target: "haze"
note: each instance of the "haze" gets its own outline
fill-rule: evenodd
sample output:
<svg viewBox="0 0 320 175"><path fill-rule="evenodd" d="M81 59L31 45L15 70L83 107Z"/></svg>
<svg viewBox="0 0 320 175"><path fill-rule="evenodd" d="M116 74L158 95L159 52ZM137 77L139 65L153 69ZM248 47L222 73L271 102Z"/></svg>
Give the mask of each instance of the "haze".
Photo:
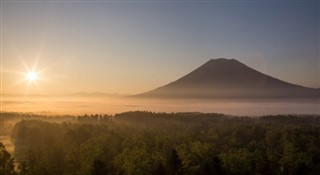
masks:
<svg viewBox="0 0 320 175"><path fill-rule="evenodd" d="M262 174L319 174L320 168L320 15L320 1L284 0L223 0L61 0L0 0L0 174L11 175L77 175L81 174L104 175L137 174L141 175L208 174L217 175Z"/></svg>
<svg viewBox="0 0 320 175"><path fill-rule="evenodd" d="M308 87L319 88L319 2L315 1L299 2L278 1L268 2L262 1L252 2L248 1L236 2L232 1L220 2L204 1L200 2L178 1L173 2L163 1L113 1L109 2L99 1L1 1L2 35L2 92L8 94L65 94L83 91L88 92L96 92L130 94L138 94L156 88L174 80L188 73L211 58L234 58L259 71L288 82ZM36 83L32 83L27 87L28 82L21 82L28 68L39 72L40 78Z"/></svg>

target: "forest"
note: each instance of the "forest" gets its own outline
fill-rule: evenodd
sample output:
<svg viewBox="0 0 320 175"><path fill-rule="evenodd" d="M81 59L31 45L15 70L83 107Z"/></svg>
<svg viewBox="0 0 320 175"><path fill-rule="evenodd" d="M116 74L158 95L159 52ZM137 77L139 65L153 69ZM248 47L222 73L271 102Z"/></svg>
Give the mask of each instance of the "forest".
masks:
<svg viewBox="0 0 320 175"><path fill-rule="evenodd" d="M10 154L2 143L0 143L0 174L11 175L158 175L260 175L268 174L283 175L317 175L320 171L320 115L275 115L255 117L239 116L234 116L212 113L159 113L139 111L107 115L57 116L53 117L41 115L20 113L3 113L1 118L2 130L1 135L9 134L14 144L14 153Z"/></svg>

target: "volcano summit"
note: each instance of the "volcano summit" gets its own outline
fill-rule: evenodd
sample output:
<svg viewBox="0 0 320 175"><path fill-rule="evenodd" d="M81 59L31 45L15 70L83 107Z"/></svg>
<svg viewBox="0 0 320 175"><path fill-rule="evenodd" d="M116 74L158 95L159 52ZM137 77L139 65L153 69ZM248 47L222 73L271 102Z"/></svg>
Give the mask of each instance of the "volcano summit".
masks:
<svg viewBox="0 0 320 175"><path fill-rule="evenodd" d="M312 88L305 87L293 84L280 80L257 71L234 59L217 58L219 59L212 59L193 71L177 80L148 92L137 95L134 97L151 98L175 98L179 99L183 98L206 99L314 99L319 100L319 90Z"/></svg>

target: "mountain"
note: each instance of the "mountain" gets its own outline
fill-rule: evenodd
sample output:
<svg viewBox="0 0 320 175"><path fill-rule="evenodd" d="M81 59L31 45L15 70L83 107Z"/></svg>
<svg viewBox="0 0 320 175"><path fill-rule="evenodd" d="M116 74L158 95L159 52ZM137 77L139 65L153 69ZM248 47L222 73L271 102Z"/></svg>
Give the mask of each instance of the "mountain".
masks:
<svg viewBox="0 0 320 175"><path fill-rule="evenodd" d="M70 94L66 94L66 96L81 97L117 97L128 96L125 94L121 94L111 93L95 92L77 92Z"/></svg>
<svg viewBox="0 0 320 175"><path fill-rule="evenodd" d="M234 59L218 58L220 59L212 59L190 73L173 82L148 92L137 95L134 97L151 98L200 98L219 99L223 98L230 99L262 99L294 98L319 99L319 90L296 85L271 77L253 69Z"/></svg>

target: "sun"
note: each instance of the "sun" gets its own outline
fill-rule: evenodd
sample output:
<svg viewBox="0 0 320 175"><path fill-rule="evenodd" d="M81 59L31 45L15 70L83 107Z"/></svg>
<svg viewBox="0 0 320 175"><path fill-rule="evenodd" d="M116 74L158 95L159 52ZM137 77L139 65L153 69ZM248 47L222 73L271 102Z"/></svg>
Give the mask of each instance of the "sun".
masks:
<svg viewBox="0 0 320 175"><path fill-rule="evenodd" d="M31 72L27 72L25 76L28 81L31 82L36 81L39 77L38 78L38 73L33 71L29 71Z"/></svg>

